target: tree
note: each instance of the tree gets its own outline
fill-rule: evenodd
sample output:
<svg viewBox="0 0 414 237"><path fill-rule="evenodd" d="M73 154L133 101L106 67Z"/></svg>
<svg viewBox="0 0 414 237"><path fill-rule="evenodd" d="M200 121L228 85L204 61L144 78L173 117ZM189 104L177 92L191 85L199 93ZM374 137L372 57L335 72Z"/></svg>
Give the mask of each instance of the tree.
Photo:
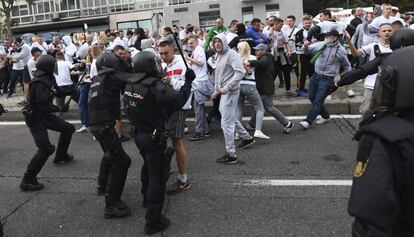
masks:
<svg viewBox="0 0 414 237"><path fill-rule="evenodd" d="M5 31L5 35L8 37L6 38L11 38L12 34L11 29L12 23L11 12L14 5L17 1L18 0L0 0L0 15L4 16L5 20L4 23ZM27 3L32 4L36 1L34 0L26 0Z"/></svg>

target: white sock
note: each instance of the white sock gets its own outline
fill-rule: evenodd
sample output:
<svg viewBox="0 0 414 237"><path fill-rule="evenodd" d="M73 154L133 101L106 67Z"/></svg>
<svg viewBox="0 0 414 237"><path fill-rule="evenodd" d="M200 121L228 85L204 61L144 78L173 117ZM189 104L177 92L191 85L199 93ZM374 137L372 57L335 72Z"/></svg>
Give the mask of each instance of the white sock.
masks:
<svg viewBox="0 0 414 237"><path fill-rule="evenodd" d="M181 183L186 183L187 181L187 175L186 174L180 175L182 174L178 174L178 179L179 179Z"/></svg>

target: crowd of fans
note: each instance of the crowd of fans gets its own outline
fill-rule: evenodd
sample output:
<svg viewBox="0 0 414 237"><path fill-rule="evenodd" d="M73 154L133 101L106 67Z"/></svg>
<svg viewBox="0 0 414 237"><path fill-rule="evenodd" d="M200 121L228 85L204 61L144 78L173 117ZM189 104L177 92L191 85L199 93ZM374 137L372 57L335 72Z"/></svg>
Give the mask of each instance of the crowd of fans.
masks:
<svg viewBox="0 0 414 237"><path fill-rule="evenodd" d="M233 19L226 28L223 18L218 17L210 30L203 32L199 27L189 24L184 27L173 26L164 28L161 34L140 28L133 30L109 30L97 32L73 33L62 37L54 35L52 41L47 44L41 35L33 36L30 45L19 37L4 40L0 49L0 94L9 98L14 95L18 84L22 85L25 99L17 104L23 107L26 103L30 82L36 69L36 61L40 55L49 54L56 58L57 66L55 70L56 84L64 90L76 90L72 98L78 103L82 125L78 132L88 132L88 114L89 82L97 73L95 62L101 52L112 51L130 65L133 56L141 51L150 51L164 60L165 76L166 82L175 87L174 81L185 74L185 60L196 73L197 78L193 85L193 100L185 106L184 111L194 107L196 118L196 129L190 140L199 140L209 137L209 122L220 121L219 101L220 93L216 94L221 82L226 75L216 70L216 61L221 59L214 46L214 40L217 35L221 35L225 49L234 50L242 64L243 79L237 85L241 93L237 100L237 114L233 115L241 120L246 99L253 105L255 112L251 120L243 126L254 131L254 137L268 139L262 130L262 123L265 111L275 117L284 128L284 133L289 133L294 125L273 104L273 97L275 89L274 80L278 77L280 88L285 88L287 96L309 97L313 101L307 87L307 79L316 73L321 73L317 62L321 50L312 46L319 42L326 42L326 35L336 35L338 40L347 52L350 63L354 68L375 57L373 45L379 43L381 52L390 52L388 40L392 32L402 27L414 27L413 16L399 17L399 13L391 9L391 5L383 4L380 12L367 13L361 8L354 9L350 18L344 23L336 20L328 10L321 11L318 23L313 21L313 17L307 14L302 15L300 24L296 24L297 18L291 14L284 19L272 16L263 21L257 18L243 23ZM365 97L369 99L369 93L375 80L374 76L365 80ZM214 101L213 110L206 117L205 104L213 95ZM159 52L160 43L169 41L173 51ZM380 29L385 24L389 25L387 36L383 36ZM64 99L56 99L57 106L64 108L66 103ZM351 87L347 87L347 93L350 98L355 95ZM179 45L184 50L184 58L178 52ZM305 129L313 122L306 120L307 124L301 124ZM320 102L323 108L324 96ZM341 67L341 73L344 69L344 63ZM236 139L241 135L237 132ZM121 131L119 123L119 136Z"/></svg>

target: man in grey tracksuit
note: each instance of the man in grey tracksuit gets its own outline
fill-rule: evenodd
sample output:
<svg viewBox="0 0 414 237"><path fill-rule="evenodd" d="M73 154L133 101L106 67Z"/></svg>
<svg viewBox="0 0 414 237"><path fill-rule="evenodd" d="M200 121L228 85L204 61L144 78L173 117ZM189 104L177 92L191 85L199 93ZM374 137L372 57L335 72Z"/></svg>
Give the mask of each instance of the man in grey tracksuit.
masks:
<svg viewBox="0 0 414 237"><path fill-rule="evenodd" d="M239 133L243 142L237 147L241 149L248 147L255 142L255 141L241 124L236 115L237 104L239 96L239 92L240 82L244 76L243 64L239 55L234 51L228 48L226 38L224 34L219 34L213 38L214 49L216 52L216 63L214 92L211 98L215 98L219 95L221 95L219 110L222 116L221 125L224 135L226 146L226 154L216 161L219 163L237 163L235 145L235 132Z"/></svg>

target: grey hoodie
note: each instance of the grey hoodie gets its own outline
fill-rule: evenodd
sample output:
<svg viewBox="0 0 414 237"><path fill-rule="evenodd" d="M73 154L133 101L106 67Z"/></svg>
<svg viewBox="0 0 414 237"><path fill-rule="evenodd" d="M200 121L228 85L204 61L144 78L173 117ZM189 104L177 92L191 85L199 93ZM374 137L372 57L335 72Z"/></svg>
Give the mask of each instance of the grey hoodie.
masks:
<svg viewBox="0 0 414 237"><path fill-rule="evenodd" d="M223 87L226 92L232 93L230 92L238 91L240 86L240 82L244 76L244 70L243 63L239 55L235 51L228 48L227 44L228 45L225 34L219 34L214 37L213 41L217 39L221 40L223 44L223 52L220 53L216 51L216 59L215 82L214 88L216 92Z"/></svg>

